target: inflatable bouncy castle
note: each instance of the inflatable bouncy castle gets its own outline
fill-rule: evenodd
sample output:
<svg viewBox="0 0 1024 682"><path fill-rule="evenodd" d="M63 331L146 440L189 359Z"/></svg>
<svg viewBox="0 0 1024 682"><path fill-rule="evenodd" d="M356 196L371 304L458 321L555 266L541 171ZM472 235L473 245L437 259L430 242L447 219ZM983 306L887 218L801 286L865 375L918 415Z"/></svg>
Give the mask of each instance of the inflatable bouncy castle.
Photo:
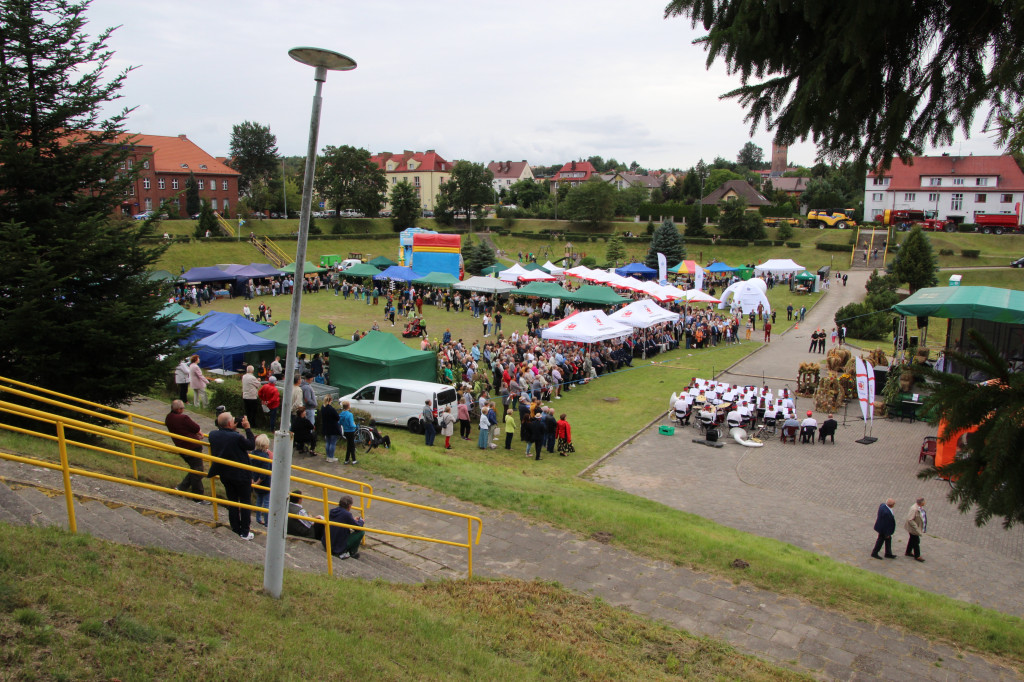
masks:
<svg viewBox="0 0 1024 682"><path fill-rule="evenodd" d="M437 272L449 273L461 279L463 270L461 254L461 236L442 234L418 228L411 228L402 232L400 237L401 257L405 262L404 264L422 275Z"/></svg>

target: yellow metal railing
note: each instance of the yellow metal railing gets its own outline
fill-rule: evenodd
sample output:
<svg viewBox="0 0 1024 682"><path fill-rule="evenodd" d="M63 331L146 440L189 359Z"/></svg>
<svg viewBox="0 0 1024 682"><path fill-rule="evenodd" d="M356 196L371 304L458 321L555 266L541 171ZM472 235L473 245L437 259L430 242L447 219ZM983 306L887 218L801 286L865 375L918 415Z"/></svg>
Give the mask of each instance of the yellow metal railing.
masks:
<svg viewBox="0 0 1024 682"><path fill-rule="evenodd" d="M217 217L218 223L221 229L225 232L227 236L232 237L236 236L235 229L224 217L219 214L215 214Z"/></svg>
<svg viewBox="0 0 1024 682"><path fill-rule="evenodd" d="M260 236L252 235L250 241L261 253L277 267L283 267L293 262L295 259L291 257L272 240L266 236Z"/></svg>
<svg viewBox="0 0 1024 682"><path fill-rule="evenodd" d="M214 522L219 520L218 505L232 506L257 511L269 511L253 505L238 503L217 497L215 485L211 482L211 496L200 495L138 480L137 467L138 463L184 473L192 472L191 468L138 455L135 447L146 448L159 452L197 457L207 462L216 462L258 473L267 473L266 469L221 459L206 453L178 447L172 444L102 426L0 400L0 412L55 426L56 436L0 421L0 428L56 442L60 458L60 464L0 452L0 458L61 471L68 511L69 529L76 531L70 474L168 493L195 500L208 500L213 506ZM467 550L468 576L472 577L472 547L479 542L483 523L479 517L376 495L369 484L293 465L294 471L326 478L328 483L292 475L289 483L317 487L321 493L314 499L322 502L324 507L323 519L288 514L290 518L303 519L327 526L353 527L329 520L329 493L349 494L359 499L359 504L354 506L365 517L372 501L376 501L467 520L466 542L404 533L373 527L354 527L367 533L397 537L459 547ZM70 446L132 460L134 480L70 466L67 448ZM0 391L54 405L123 426L133 424L126 419L104 416L99 411L76 407L0 384ZM72 440L67 437L68 429L130 445L130 452L124 452L100 445ZM166 431L147 425L135 424L138 428L163 438L171 437ZM328 572L333 570L329 533L325 527ZM208 447L207 443L175 435L176 440L196 443ZM83 403L103 407L87 401L78 400ZM474 538L473 527L474 520L477 525ZM52 391L45 391L52 395L62 395ZM253 456L262 461L270 460Z"/></svg>

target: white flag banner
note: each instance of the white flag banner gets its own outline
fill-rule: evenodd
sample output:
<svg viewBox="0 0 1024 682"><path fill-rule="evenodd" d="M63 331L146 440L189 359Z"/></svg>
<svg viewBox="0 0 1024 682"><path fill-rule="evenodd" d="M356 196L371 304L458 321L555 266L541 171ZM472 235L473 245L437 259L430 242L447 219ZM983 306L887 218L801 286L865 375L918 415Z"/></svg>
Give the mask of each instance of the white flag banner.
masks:
<svg viewBox="0 0 1024 682"><path fill-rule="evenodd" d="M698 290L703 290L704 280L704 269L700 266L695 264L695 288Z"/></svg>
<svg viewBox="0 0 1024 682"><path fill-rule="evenodd" d="M667 263L665 255L661 252L657 253L658 267L658 279L660 284L665 285L667 284Z"/></svg>
<svg viewBox="0 0 1024 682"><path fill-rule="evenodd" d="M868 422L868 395L869 391L868 384L868 374L866 362L861 357L857 357L855 361L856 370L856 380L857 392L864 421Z"/></svg>
<svg viewBox="0 0 1024 682"><path fill-rule="evenodd" d="M875 390L875 380L873 366L869 365L864 360L865 371L867 375L868 405L868 418L873 424L874 412Z"/></svg>

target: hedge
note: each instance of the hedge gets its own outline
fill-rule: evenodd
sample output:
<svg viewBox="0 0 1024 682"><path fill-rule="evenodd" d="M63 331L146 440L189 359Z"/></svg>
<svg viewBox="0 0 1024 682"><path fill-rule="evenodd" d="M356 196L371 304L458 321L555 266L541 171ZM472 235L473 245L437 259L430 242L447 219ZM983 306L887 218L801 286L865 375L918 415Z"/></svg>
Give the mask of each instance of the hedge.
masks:
<svg viewBox="0 0 1024 682"><path fill-rule="evenodd" d="M978 258L980 255L980 250L970 249L966 249L961 251L961 255L966 258Z"/></svg>
<svg viewBox="0 0 1024 682"><path fill-rule="evenodd" d="M790 248L799 248L801 247L801 243L799 242L786 242L786 246Z"/></svg>
<svg viewBox="0 0 1024 682"><path fill-rule="evenodd" d="M816 244L816 249L820 250L838 252L843 252L848 253L852 252L854 248L852 244L843 244L821 243L820 242Z"/></svg>

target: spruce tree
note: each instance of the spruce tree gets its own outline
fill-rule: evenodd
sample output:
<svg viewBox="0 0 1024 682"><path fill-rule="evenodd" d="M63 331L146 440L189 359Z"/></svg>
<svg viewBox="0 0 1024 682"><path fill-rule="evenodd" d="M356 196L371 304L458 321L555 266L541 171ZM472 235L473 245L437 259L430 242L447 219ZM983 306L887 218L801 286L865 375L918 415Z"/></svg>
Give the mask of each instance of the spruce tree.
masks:
<svg viewBox="0 0 1024 682"><path fill-rule="evenodd" d="M892 272L898 281L907 283L909 290L911 294L920 289L937 285L937 262L929 240L920 227L916 226L911 231L901 245L893 265Z"/></svg>
<svg viewBox="0 0 1024 682"><path fill-rule="evenodd" d="M611 263L617 266L619 262L626 258L626 250L621 238L617 233L608 239L606 254L606 260Z"/></svg>
<svg viewBox="0 0 1024 682"><path fill-rule="evenodd" d="M196 228L197 236L205 236L208 230L211 235L218 235L220 230L219 224L210 203L206 201L202 201Z"/></svg>
<svg viewBox="0 0 1024 682"><path fill-rule="evenodd" d="M644 263L649 267L657 269L658 265L657 253L664 253L668 267L672 267L682 261L686 254L685 245L679 232L671 218L666 218L653 234L648 253Z"/></svg>
<svg viewBox="0 0 1024 682"><path fill-rule="evenodd" d="M195 216L201 211L201 201L196 179L191 171L185 183L186 205L186 211L189 218Z"/></svg>
<svg viewBox="0 0 1024 682"><path fill-rule="evenodd" d="M180 354L177 337L158 315L169 294L168 285L150 280L148 274L166 246L144 242L155 235L151 221L124 220L113 217L134 177L126 162L132 155L131 140L124 132L127 109L101 121L99 107L118 98L128 69L106 78L105 70L113 56L107 47L110 29L93 38L83 34L87 4L9 0L0 4L0 205L0 238L5 248L0 273L0 374L104 404L120 404L167 378Z"/></svg>

